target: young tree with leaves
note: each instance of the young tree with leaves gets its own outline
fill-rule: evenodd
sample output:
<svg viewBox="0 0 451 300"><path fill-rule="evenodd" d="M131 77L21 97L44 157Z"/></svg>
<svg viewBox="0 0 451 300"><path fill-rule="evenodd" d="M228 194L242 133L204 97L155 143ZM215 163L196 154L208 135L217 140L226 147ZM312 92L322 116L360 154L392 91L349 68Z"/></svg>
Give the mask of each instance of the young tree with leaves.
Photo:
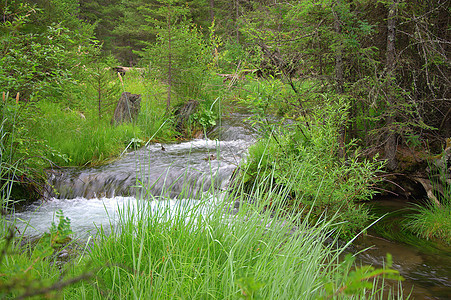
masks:
<svg viewBox="0 0 451 300"><path fill-rule="evenodd" d="M55 22L50 23L42 7L15 0L11 0L2 10L3 21L0 25L0 29L3 33L1 37L0 52L2 56L0 63L0 86L7 92L14 94L20 93L20 99L30 100L31 97L60 96L65 92L65 84L73 84L74 74L80 70L82 65L90 61L91 57L98 53L98 48L96 42L92 37L92 27L80 21L77 25L71 15L61 9L55 11L56 15L52 17ZM51 0L52 4L67 4L70 8L69 1L57 0Z"/></svg>

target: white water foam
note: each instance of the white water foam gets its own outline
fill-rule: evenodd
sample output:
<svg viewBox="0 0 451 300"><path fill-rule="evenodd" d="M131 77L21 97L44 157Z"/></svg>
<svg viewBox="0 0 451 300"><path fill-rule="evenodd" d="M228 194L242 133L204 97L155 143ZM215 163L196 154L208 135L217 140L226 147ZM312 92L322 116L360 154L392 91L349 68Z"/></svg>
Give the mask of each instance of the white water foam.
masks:
<svg viewBox="0 0 451 300"><path fill-rule="evenodd" d="M53 198L40 205L34 205L29 207L26 211L15 214L15 225L19 231L27 236L37 236L49 231L52 223L59 224L55 213L59 210L63 211L64 216L69 218L71 222L71 228L74 232L76 237L82 238L95 235L98 229L103 228L106 232L110 231L111 227L115 227L121 215L129 213L136 215L141 209L151 209L152 213L161 212L165 212L170 219L176 213L180 213L180 210L189 209L199 204L201 201L189 199L150 200L138 200L133 197L114 197L112 198L90 199L83 198L67 199L57 199ZM206 209L205 205L201 210Z"/></svg>

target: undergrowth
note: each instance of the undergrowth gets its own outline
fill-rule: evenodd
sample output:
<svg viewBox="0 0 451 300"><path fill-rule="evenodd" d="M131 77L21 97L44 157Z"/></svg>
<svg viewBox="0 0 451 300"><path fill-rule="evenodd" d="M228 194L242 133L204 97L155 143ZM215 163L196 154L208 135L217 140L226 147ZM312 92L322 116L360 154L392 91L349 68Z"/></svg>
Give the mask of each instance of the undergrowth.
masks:
<svg viewBox="0 0 451 300"><path fill-rule="evenodd" d="M323 219L312 225L294 215L290 217L259 212L255 206L243 204L238 214L229 215L223 205L213 207L205 200L187 205L176 204L171 207L170 202L155 199L157 205L139 199L136 205L123 207L118 226L111 229L111 235L101 234L89 252L89 263L96 271L93 280L80 282L65 290L65 298L86 298L93 299L114 298L121 299L140 298L163 299L185 298L192 299L341 299L378 299L388 295L374 282L383 278L401 279L397 271L391 270L389 263L386 268L359 267L350 273L351 263L337 261L342 249L336 250L325 242L331 233L331 224ZM279 196L272 194L272 198Z"/></svg>
<svg viewBox="0 0 451 300"><path fill-rule="evenodd" d="M254 190L261 178L271 178L271 188L284 196L283 200L288 207L302 211L312 211L311 222L324 216L332 216L337 215L342 236L349 238L367 226L371 218L368 210L362 207L360 202L370 199L377 192L372 188L379 180L377 174L382 170L383 164L375 159L367 160L360 156L358 149L353 141L341 146L338 140L340 125L344 123L347 115L347 106L344 102L334 103L330 102L308 120L297 120L280 124L268 122L262 119L256 121L263 131L264 137L249 149L249 157L243 167L244 192L254 194ZM347 149L345 156L340 158L339 153L341 149Z"/></svg>

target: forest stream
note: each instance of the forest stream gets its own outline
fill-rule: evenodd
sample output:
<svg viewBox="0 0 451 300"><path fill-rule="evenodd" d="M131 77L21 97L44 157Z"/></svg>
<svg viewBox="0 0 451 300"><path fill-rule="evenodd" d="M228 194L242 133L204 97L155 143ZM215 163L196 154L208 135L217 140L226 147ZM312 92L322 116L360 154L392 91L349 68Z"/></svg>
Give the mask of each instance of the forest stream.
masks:
<svg viewBox="0 0 451 300"><path fill-rule="evenodd" d="M53 170L49 171L49 182L55 189L48 191L48 200L30 205L15 215L21 233L26 228L27 235L36 235L47 231L55 217L55 212L61 209L66 217L70 218L72 229L78 237L85 238L93 236L99 227L108 228L117 220L119 209L125 205L136 203L138 198L147 199L152 196L170 200L150 201L148 205L156 209L161 205L168 206L172 209L193 205L202 197L209 197L213 200L217 195L207 195L213 186L220 196L220 191L225 189L235 169L246 154L248 148L256 139L257 134L251 126L242 121L250 115L236 113L222 119L222 124L208 135L208 139L200 139L174 144L154 144L125 154L119 159L108 165L97 168ZM358 255L358 262L381 266L387 252L393 255L394 266L405 279L403 283L405 296L411 291L411 299L448 299L451 294L451 249L437 248L431 244L415 246L381 237L376 229L370 229L367 235L357 239L351 247L350 251L355 252L372 247ZM388 199L369 203L384 213L402 210L408 205L400 199ZM395 217L387 217L384 224L397 224L402 221L402 214L397 213Z"/></svg>

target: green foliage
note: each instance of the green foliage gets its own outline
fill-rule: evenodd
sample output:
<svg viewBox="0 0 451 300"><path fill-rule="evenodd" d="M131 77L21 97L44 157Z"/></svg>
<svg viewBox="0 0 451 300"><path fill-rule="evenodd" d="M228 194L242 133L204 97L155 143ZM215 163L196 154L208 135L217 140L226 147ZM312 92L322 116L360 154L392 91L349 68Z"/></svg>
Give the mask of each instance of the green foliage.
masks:
<svg viewBox="0 0 451 300"><path fill-rule="evenodd" d="M0 30L4 33L1 37L0 50L2 57L0 61L0 86L2 86L2 92L9 92L15 95L20 92L20 99L27 101L44 97L56 97L62 95L66 85L74 84L73 73L77 71L77 67L89 61L90 57L96 54L98 50L94 41L81 30L70 30L61 23L53 23L44 28L36 27L33 18L42 11L25 3L17 5L16 1L10 1L4 8L3 14L7 21L0 24Z"/></svg>
<svg viewBox="0 0 451 300"><path fill-rule="evenodd" d="M261 282L256 282L254 278L250 277L246 277L244 278L239 278L237 281L237 285L240 287L241 291L241 297L245 299L264 299L259 295L259 291L265 284Z"/></svg>
<svg viewBox="0 0 451 300"><path fill-rule="evenodd" d="M40 118L34 121L30 127L34 136L42 140L52 148L58 150L62 155L57 156L53 155L46 156L56 163L62 165L83 165L87 163L97 164L112 156L120 154L125 147L132 138L140 136L140 129L130 124L123 124L119 126L110 126L110 119L98 119L96 108L85 116L80 112L65 108L58 104L42 101L37 104L37 108L42 114Z"/></svg>
<svg viewBox="0 0 451 300"><path fill-rule="evenodd" d="M223 72L228 73L234 73L240 66L242 69L244 63L248 64L252 66L254 62L257 63L250 54L251 51L249 51L242 45L233 41L229 40L224 43L225 44L221 48L221 52L218 53L217 62L218 60L218 66Z"/></svg>
<svg viewBox="0 0 451 300"><path fill-rule="evenodd" d="M44 233L34 244L30 245L31 259L42 260L51 259L51 255L52 256L66 246L71 242L71 235L73 234L72 230L70 226L70 219L64 216L62 210L56 211L56 216L58 219L58 226L53 221L48 232Z"/></svg>
<svg viewBox="0 0 451 300"><path fill-rule="evenodd" d="M404 226L404 228L412 232L418 236L427 240L435 240L440 241L447 245L451 245L451 184L449 181L449 174L446 174L446 160L448 156L445 151L443 153L445 165L441 168L431 164L429 167L432 171L433 175L429 176L436 192L438 203L431 200L423 205L416 205L413 209L414 213L408 217L408 221Z"/></svg>
<svg viewBox="0 0 451 300"><path fill-rule="evenodd" d="M49 244L52 248L57 249L71 241L70 235L74 233L73 232L70 226L70 220L68 217L64 217L63 210L59 210L55 213L58 220L58 226L53 221L49 230L49 233L45 233L39 242L39 243Z"/></svg>
<svg viewBox="0 0 451 300"><path fill-rule="evenodd" d="M96 102L98 110L98 115L99 121L104 116L110 116L114 109L114 105L120 97L121 91L121 87L119 79L111 68L114 64L115 60L109 57L102 61L98 62L92 65L88 71L87 69L88 76L87 83L90 88L94 91L94 95L90 95L87 97L98 100Z"/></svg>
<svg viewBox="0 0 451 300"><path fill-rule="evenodd" d="M36 256L29 257L28 254L20 254L13 249L14 253L9 253L8 257L4 257L6 251L10 252L11 250L6 247L3 239L1 245L3 259L0 268L2 275L0 281L0 296L4 299L12 299L33 290L37 290L41 288L50 286L53 281L52 275L57 273L57 266L51 267L45 258L49 256L49 252L46 253L36 250ZM52 291L48 291L48 296L53 295Z"/></svg>
<svg viewBox="0 0 451 300"><path fill-rule="evenodd" d="M450 203L439 205L431 203L425 205L419 205L414 208L415 214L411 215L409 222L405 224L405 227L419 236L427 240L437 240L442 241L446 244L451 245L451 222L450 218L451 212L451 207Z"/></svg>
<svg viewBox="0 0 451 300"><path fill-rule="evenodd" d="M127 207L121 212L118 228L108 235L102 233L90 252L91 266L99 268L92 282L85 282L65 289L65 298L77 298L102 299L106 297L126 299L135 297L157 299L187 298L193 299L317 299L328 295L325 289L326 283L336 278L336 252L323 245L330 225L320 221L312 227L299 219L297 215L290 216L283 222L278 222L271 217L272 212L259 213L254 210L254 206L243 205L239 213L224 220L224 211L222 206L206 207L206 199L197 204L176 206L173 212L167 203L159 200L158 209L150 208L148 200L140 201ZM293 235L288 234L292 227L297 225L297 234ZM355 299L369 299L360 294ZM270 194L269 198L279 198L277 194ZM340 271L345 276L344 266Z"/></svg>
<svg viewBox="0 0 451 300"><path fill-rule="evenodd" d="M266 137L271 133L267 131L270 123L275 123L272 117L273 114L283 115L285 106L283 101L291 96L292 92L282 81L272 78L265 80L253 80L249 75L250 79L249 82L245 83L241 88L244 94L237 100L242 104L246 106L252 114L250 120L254 127L260 129L262 134Z"/></svg>
<svg viewBox="0 0 451 300"><path fill-rule="evenodd" d="M14 225L7 227L3 215L0 220L1 227L0 236L0 297L3 299L9 299L37 297L57 298L57 292L61 291L65 286L69 285L88 277L86 273L78 277L72 277L72 264L62 264L58 259L58 255L62 249L71 241L70 236L72 232L70 228L70 220L64 217L62 211L56 213L59 220L58 225L53 222L49 231L37 241L33 242L26 240L24 236L16 237L15 232ZM64 277L71 277L68 279Z"/></svg>
<svg viewBox="0 0 451 300"><path fill-rule="evenodd" d="M168 76L171 75L172 85L177 95L183 99L198 99L202 89L209 63L213 57L209 52L207 45L204 41L198 30L191 25L181 25L172 29L171 36L171 50L168 49L167 40L169 38L162 35L158 35L157 43L147 50L143 56L146 60L150 60L150 64L155 71L163 75L165 80L168 81ZM168 69L169 63L171 64L171 70Z"/></svg>
<svg viewBox="0 0 451 300"><path fill-rule="evenodd" d="M36 113L36 108L35 103L24 103L15 99L11 99L7 93L3 93L2 97L3 99L0 103L0 131L1 137L0 148L1 152L0 157L1 171L1 191L5 199L10 199L10 201L34 200L39 197L39 192L45 179L43 170L48 164L47 157L60 157L61 153L52 148L37 136L33 134L33 128L29 127L30 122L34 122L39 117Z"/></svg>
<svg viewBox="0 0 451 300"><path fill-rule="evenodd" d="M294 208L313 212L313 221L324 213L329 216L336 214L344 235L349 237L358 231L364 228L369 218L368 211L355 204L363 200L368 200L376 193L371 187L378 182L377 174L381 169L383 164L375 160L367 160L361 157L353 142L343 146L347 150L346 159L340 159L338 155L341 148L338 139L339 128L347 118L346 114L347 108L346 104L341 102L335 104L330 102L324 107L315 111L319 112L306 123L301 120L278 127L271 124L259 124L265 128L267 135L265 139L261 140L249 149L249 158L246 163L243 174L248 191L252 191L256 181L260 178L270 177L279 191L284 194L289 205Z"/></svg>
<svg viewBox="0 0 451 300"><path fill-rule="evenodd" d="M430 159L428 168L430 181L432 184L432 190L428 192L429 201L424 205L417 205L414 209L415 213L409 216L410 221L403 227L412 232L418 236L427 240L431 239L440 241L447 245L451 245L451 186L449 170L450 151L451 140L449 137L446 141L446 146L440 154L435 156Z"/></svg>
<svg viewBox="0 0 451 300"><path fill-rule="evenodd" d="M335 281L327 283L325 286L328 296L322 299L327 299L339 296L344 296L349 297L353 295L365 295L365 291L370 291L374 289L374 285L380 279L384 280L388 279L392 280L401 281L405 279L399 275L399 271L392 269L392 257L388 252L384 267L380 268L376 268L372 266L367 265L359 267L355 267L355 269L350 271L350 268L354 265L355 257L350 254L346 255L345 259L340 268L335 274Z"/></svg>
<svg viewBox="0 0 451 300"><path fill-rule="evenodd" d="M146 42L147 47L139 53L145 62L149 64L156 76L165 81L172 88L179 97L185 100L198 99L205 81L206 73L214 57L212 48L216 46L218 42L213 33L215 28L210 27L210 41L206 40L200 31L187 17L188 11L188 7L179 1L167 0L165 1L158 1L158 6L154 8L152 7L147 9L148 14L147 19L153 26L153 30L158 29L155 43Z"/></svg>
<svg viewBox="0 0 451 300"><path fill-rule="evenodd" d="M170 118L165 115L165 102L161 100L160 95L165 90L158 81L145 78L139 71L129 71L122 81L124 90L129 90L142 95L141 110L136 124L122 124L118 126L110 126L113 106L105 107L104 103L108 104L118 100L119 96L115 97L103 98L111 94L107 91L117 91L118 79L105 73L105 81L100 84L108 90L101 95L102 113L102 119L99 120L97 91L89 84L81 84L77 93L72 100L62 104L43 100L30 106L28 118L24 120L24 128L27 129L28 135L41 142L47 150L41 153L42 157L50 160L59 165L73 165L98 164L122 153L132 140L141 140L145 143L151 139L161 141L169 141L174 139L175 133ZM91 82L90 77L86 81Z"/></svg>
<svg viewBox="0 0 451 300"><path fill-rule="evenodd" d="M203 106L202 109L194 114L192 116L193 120L199 124L205 129L210 128L216 125L216 121L219 117L211 110L205 109Z"/></svg>

